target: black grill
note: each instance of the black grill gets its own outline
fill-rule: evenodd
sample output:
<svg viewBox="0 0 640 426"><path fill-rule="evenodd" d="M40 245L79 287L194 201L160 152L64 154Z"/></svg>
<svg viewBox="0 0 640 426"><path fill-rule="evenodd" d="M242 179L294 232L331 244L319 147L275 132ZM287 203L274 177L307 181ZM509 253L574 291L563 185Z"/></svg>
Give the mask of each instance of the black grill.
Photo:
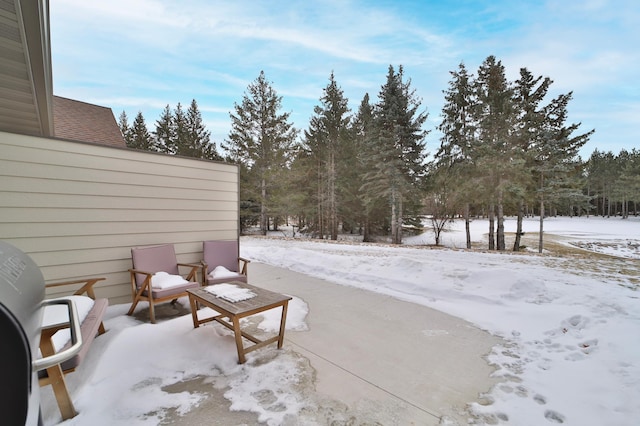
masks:
<svg viewBox="0 0 640 426"><path fill-rule="evenodd" d="M80 333L75 306L70 301L44 301L45 285L43 277L38 267L30 257L15 247L5 242L0 241L0 338L2 342L0 348L0 415L2 419L0 423L8 425L32 425L41 424L39 389L37 371L61 362L75 355L81 347ZM71 336L73 344L69 350L44 359L37 359L42 321L43 311L45 304L66 304L69 309L69 317L71 321Z"/></svg>

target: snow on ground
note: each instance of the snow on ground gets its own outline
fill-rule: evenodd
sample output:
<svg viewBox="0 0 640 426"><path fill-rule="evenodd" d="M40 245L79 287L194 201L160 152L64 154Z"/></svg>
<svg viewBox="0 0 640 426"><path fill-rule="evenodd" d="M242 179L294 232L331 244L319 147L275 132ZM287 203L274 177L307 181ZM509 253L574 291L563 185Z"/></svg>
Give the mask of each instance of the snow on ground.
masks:
<svg viewBox="0 0 640 426"><path fill-rule="evenodd" d="M556 257L549 255L495 253L377 245L354 245L298 239L294 241L253 238L242 238L242 255L255 260L322 278L341 284L363 288L428 306L467 320L504 339L505 344L494 347L488 360L498 368L495 374L505 380L490 392L488 405L473 404L473 410L479 417L478 422L536 425L548 422L575 425L636 425L640 418L640 307L638 290L640 279L639 257L640 223L638 219L554 218L545 220L545 232L561 237L565 244L621 257ZM451 247L464 247L465 235L459 222L443 237L444 245ZM472 227L473 241L480 242L486 239L487 221L475 220ZM405 244L434 244L433 235L427 234L405 239ZM539 225L538 220L526 220L524 230L528 233L537 232ZM506 221L506 232L515 232L515 221Z"/></svg>
<svg viewBox="0 0 640 426"><path fill-rule="evenodd" d="M305 239L242 237L241 255L253 260L323 278L339 284L360 287L424 305L463 318L504 339L504 344L494 347L488 358L503 381L482 400L490 403L471 405L477 424L534 425L560 423L568 425L636 425L640 416L640 335L639 265L640 219L554 218L545 220L545 231L573 247L621 256L566 256L496 253L450 249L464 247L464 235L458 222L442 237L447 249L433 249L423 244L433 244L432 234L406 238L404 242L423 246L337 243ZM67 376L79 414L64 425L155 425L172 416L191 411L207 396L196 391L171 391L173 385L203 379L230 401L231 409L253 411L261 422L276 426L313 403L302 390L302 383L312 380L302 358L286 347L274 358L268 350L253 352L246 364L238 366L232 333L221 327L192 328L190 314L155 325L145 324L125 315L128 305L110 306L106 326L109 332L95 341L82 369ZM290 304L286 329L304 330L308 305L296 297ZM45 426L61 420L50 394L43 409ZM487 221L475 220L471 228L475 242L486 240ZM271 330L278 321L268 317L256 319L255 329ZM527 219L524 231L535 234L539 222ZM506 232L514 232L515 221L507 221Z"/></svg>
<svg viewBox="0 0 640 426"><path fill-rule="evenodd" d="M79 415L61 424L103 426L158 425L195 408L214 391L222 393L230 401L231 409L251 411L258 414L257 420L273 425L281 424L285 417L295 415L305 403L302 393L291 391L303 381L311 381L309 370L301 357L286 348L280 351L257 351L249 354L247 363L239 366L233 333L224 327L204 326L194 329L190 313L158 324L142 323L135 318L126 315L129 304L109 306L105 320L107 333L97 338L79 370L65 377ZM274 310L259 314L244 322L244 329L254 323L253 335L260 336L260 330L271 336L278 333L280 313ZM309 308L301 299L294 297L289 303L286 330L307 330L305 318ZM40 390L44 425L53 425L62 422L50 385ZM183 382L203 382L208 383L211 391L198 393L187 389L175 392L170 388ZM205 307L198 312L202 316L212 316L215 312ZM178 300L186 309L188 302L186 297ZM220 411L229 409L221 405Z"/></svg>

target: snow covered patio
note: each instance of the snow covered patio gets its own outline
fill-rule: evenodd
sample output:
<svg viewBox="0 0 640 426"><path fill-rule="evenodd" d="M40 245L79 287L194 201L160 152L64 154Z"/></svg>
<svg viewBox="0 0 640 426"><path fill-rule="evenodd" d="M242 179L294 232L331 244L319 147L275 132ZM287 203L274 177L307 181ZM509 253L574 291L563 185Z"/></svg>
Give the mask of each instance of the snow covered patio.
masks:
<svg viewBox="0 0 640 426"><path fill-rule="evenodd" d="M261 283L267 288L287 294L294 294L307 302L310 308L307 320L309 331L288 333L286 337L289 348L307 358L317 373L316 391L327 400L319 405L325 410L339 401L349 406L345 420L354 415L357 424L438 425L442 417L455 419L464 423L469 415L460 415L468 402L477 400L480 393L487 392L496 381L489 378L493 370L484 358L499 340L465 321L432 309L385 295L353 287L347 287L287 270L259 263L252 264L252 272L257 274ZM319 416L318 424L329 424L332 419L324 416Z"/></svg>
<svg viewBox="0 0 640 426"><path fill-rule="evenodd" d="M255 285L296 297L290 302L284 348L279 351L273 345L249 354L246 366L238 365L232 334L217 324L194 329L186 303L177 310L164 304L164 317L155 326L124 316L127 305L110 306L106 326L111 332L96 340L89 356L78 371L67 376L67 382L80 415L63 424L178 424L189 425L212 424L302 424L326 424L354 419L361 423L438 425L441 417L464 420L463 410L468 402L477 400L480 393L487 392L496 381L488 378L493 370L484 358L499 340L462 320L429 308L365 290L342 286L284 269L254 262L251 266L251 280ZM55 424L61 420L50 389L42 388L45 425ZM278 324L279 309L262 316L261 329L271 332Z"/></svg>
<svg viewBox="0 0 640 426"><path fill-rule="evenodd" d="M88 356L78 371L66 377L79 415L65 424L127 425L134 424L311 424L441 424L445 425L492 424L636 425L640 414L640 362L638 289L640 285L640 217L627 220L595 218L553 218L545 222L548 246L567 251L562 256L500 253L419 247L334 243L320 241L242 237L240 254L252 260L249 276L253 284L291 295L284 348L267 347L250 354L247 364L238 365L232 334L221 326L193 328L188 309L165 313L165 321L154 326L124 315L129 305L110 306L105 324L109 332L95 340ZM252 333L268 332L277 326L279 311L251 320ZM43 389L45 425L56 424L60 418L47 388ZM450 247L460 247L460 229L452 229L445 239ZM476 220L472 234L481 242L486 222ZM537 222L532 219L525 229L533 240ZM415 238L428 245L429 234ZM462 411L467 406L475 416Z"/></svg>

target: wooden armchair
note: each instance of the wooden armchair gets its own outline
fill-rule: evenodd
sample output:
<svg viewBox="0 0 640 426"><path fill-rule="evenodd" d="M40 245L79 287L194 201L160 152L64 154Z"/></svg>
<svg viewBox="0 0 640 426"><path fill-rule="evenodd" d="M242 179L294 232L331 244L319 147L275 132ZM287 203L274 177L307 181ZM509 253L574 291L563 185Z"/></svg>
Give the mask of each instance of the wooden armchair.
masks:
<svg viewBox="0 0 640 426"><path fill-rule="evenodd" d="M139 301L147 301L149 305L150 321L155 324L155 304L170 301L174 304L179 297L187 296L186 289L200 287L197 275L201 268L200 264L177 263L174 246L170 244L156 246L132 248L131 252L133 269L129 269L131 281L132 303L127 315L132 315ZM179 266L191 268L185 279L180 280ZM163 284L159 280L160 274L153 280L154 275L163 272L166 279Z"/></svg>
<svg viewBox="0 0 640 426"><path fill-rule="evenodd" d="M248 268L249 260L239 256L239 244L237 240L223 241L211 240L203 242L203 249L202 276L204 285L210 285L233 281L248 282Z"/></svg>
<svg viewBox="0 0 640 426"><path fill-rule="evenodd" d="M103 318L108 306L108 299L96 299L93 287L96 283L106 278L88 278L90 279L69 281L47 284L47 288L66 286L80 286L70 298L75 302L81 301L80 297L94 299L88 303L83 303L91 308L80 319L81 348L76 355L58 364L53 365L39 372L39 386L51 385L62 416L64 420L74 417L77 413L74 407L66 386L64 375L75 370L87 353L95 337L105 333ZM54 335L61 330L68 329L70 325L68 321L43 324L41 332L40 350L43 358L50 357L67 349L73 344L71 340L58 349L54 344ZM45 321L47 317L46 310L52 308L48 306L45 309Z"/></svg>

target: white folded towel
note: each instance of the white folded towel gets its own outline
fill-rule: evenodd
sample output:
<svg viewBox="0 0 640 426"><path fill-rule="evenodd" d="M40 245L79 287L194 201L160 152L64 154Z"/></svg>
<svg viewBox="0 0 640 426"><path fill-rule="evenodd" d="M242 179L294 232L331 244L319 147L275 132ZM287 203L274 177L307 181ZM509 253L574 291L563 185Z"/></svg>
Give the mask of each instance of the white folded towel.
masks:
<svg viewBox="0 0 640 426"><path fill-rule="evenodd" d="M151 280L151 284L153 288L160 289L166 289L190 283L180 275L172 275L165 272L158 272L152 276Z"/></svg>
<svg viewBox="0 0 640 426"><path fill-rule="evenodd" d="M228 301L233 303L245 300L247 300L256 296L256 294L252 291L250 289L242 288L232 284L222 283L224 284L219 284L205 287L205 290L211 293L217 297Z"/></svg>

